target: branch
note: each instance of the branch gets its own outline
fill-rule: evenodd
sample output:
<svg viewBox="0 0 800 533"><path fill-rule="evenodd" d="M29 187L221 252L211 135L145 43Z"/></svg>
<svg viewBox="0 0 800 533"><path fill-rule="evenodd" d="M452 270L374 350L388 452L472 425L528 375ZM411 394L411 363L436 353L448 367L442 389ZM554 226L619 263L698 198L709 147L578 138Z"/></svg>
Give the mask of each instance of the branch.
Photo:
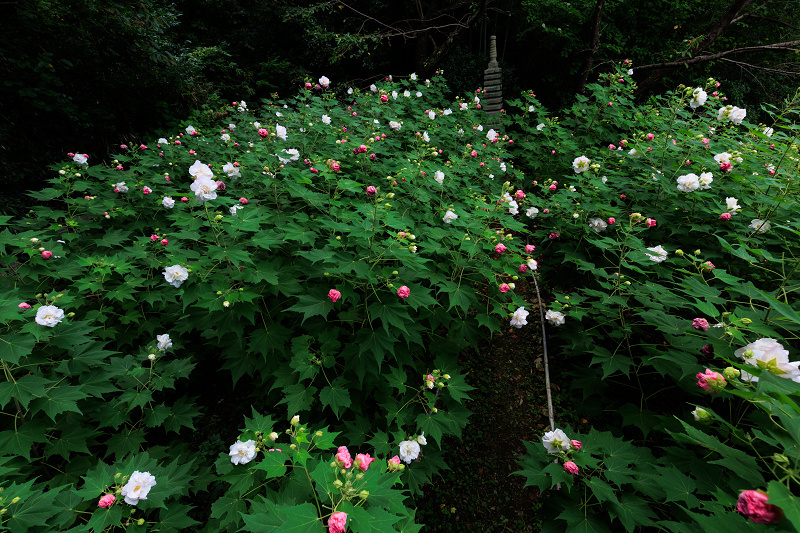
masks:
<svg viewBox="0 0 800 533"><path fill-rule="evenodd" d="M767 71L790 76L795 76L800 75L800 71L793 71L777 69L762 66L744 62L734 60L726 58L722 58L721 60L733 63L743 67L748 67Z"/></svg>
<svg viewBox="0 0 800 533"><path fill-rule="evenodd" d="M605 0L597 0L593 20L592 38L586 59L583 66L580 80L578 90L580 93L584 93L589 74L592 68L594 59L598 48L599 40L601 18L604 7Z"/></svg>
<svg viewBox="0 0 800 533"><path fill-rule="evenodd" d="M699 44L697 50L698 52L709 48L722 33L742 11L756 0L736 0L728 9L709 31Z"/></svg>
<svg viewBox="0 0 800 533"><path fill-rule="evenodd" d="M714 54L693 57L691 58L668 62L652 64L636 67L635 71L647 70L666 69L670 69L713 60L722 58L729 55L753 51L770 50L796 50L792 47L800 46L800 40L796 40L764 45L752 46L733 49Z"/></svg>

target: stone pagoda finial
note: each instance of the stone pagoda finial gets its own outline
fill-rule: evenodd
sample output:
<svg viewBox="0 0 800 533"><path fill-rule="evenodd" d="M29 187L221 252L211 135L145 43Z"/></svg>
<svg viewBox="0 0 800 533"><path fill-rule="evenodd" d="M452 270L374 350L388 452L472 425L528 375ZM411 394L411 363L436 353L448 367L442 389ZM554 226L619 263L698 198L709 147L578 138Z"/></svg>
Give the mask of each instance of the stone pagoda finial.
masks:
<svg viewBox="0 0 800 533"><path fill-rule="evenodd" d="M497 57L496 36L492 35L490 38L490 61L488 67L484 72L484 88L485 92L482 97L482 107L485 112L491 115L497 115L503 107L502 89L501 70L498 66ZM499 131L500 123L497 119L496 129Z"/></svg>

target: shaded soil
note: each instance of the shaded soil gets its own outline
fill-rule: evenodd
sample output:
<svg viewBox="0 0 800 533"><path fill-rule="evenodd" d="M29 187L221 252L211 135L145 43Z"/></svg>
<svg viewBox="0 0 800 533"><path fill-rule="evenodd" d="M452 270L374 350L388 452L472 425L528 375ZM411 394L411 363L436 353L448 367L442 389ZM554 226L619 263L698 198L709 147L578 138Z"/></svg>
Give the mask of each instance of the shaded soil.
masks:
<svg viewBox="0 0 800 533"><path fill-rule="evenodd" d="M459 362L468 374L468 382L475 387L467 406L473 413L462 440L450 438L444 440L445 459L452 470L445 472L424 490L424 496L416 501L418 522L425 524L423 531L440 532L473 531L485 533L500 532L536 532L542 527L537 517L540 501L538 490L532 487L523 488L525 479L511 474L519 469L517 461L524 453L523 440L536 441L549 426L538 309L533 308L528 318L528 325L520 329L512 328L485 341L473 352L462 354ZM559 394L558 365L552 366L553 354L550 353L550 372L558 425ZM536 301L532 285L527 301Z"/></svg>

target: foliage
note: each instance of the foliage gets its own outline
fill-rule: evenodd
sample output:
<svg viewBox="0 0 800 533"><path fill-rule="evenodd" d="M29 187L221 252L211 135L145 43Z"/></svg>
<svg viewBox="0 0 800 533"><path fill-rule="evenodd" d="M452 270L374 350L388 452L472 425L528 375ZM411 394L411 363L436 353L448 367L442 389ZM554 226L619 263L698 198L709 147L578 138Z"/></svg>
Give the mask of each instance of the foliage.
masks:
<svg viewBox="0 0 800 533"><path fill-rule="evenodd" d="M454 356L523 312L524 300L500 284L513 282L528 253L513 232L525 231L501 198L511 189L503 180L507 142L479 124L485 118L476 101L448 103L440 99L438 76L430 84L407 80L383 85L378 92L354 93L345 108L326 90L305 89L283 105L240 101L196 114L182 132L125 150L110 166L88 164L83 153L55 166L50 188L32 194L40 203L19 221L4 217L0 241L3 275L0 406L5 414L0 431L4 494L20 498L1 519L12 530L126 527L171 530L203 524L207 531L273 528L274 513L309 517L303 528L320 529L326 506L349 510L354 530L414 530L413 513L401 507L403 495L419 494L421 486L444 467L440 447L443 436L461 434L470 413L463 405L471 390ZM201 446L192 439L208 403L207 390L221 380L230 381L241 408L233 419L257 406L240 439L257 441L261 452L276 420L300 415L324 433L325 446L302 439L293 423L293 451L267 455L250 466L232 465L224 454L213 467L194 454ZM422 454L398 475L402 491L391 489L397 476L378 466L366 473L367 504L352 509L333 496L327 453L334 440L383 459L396 453L401 442L423 442ZM126 477L137 471L153 474L157 483L135 509L119 502L108 508L96 507L102 493L119 493Z"/></svg>
<svg viewBox="0 0 800 533"><path fill-rule="evenodd" d="M797 288L798 234L796 195L798 156L794 110L774 112L775 130L746 121L726 120L719 83L709 78L705 105L689 107L695 87L681 88L640 106L631 104L634 85L623 63L561 117L550 116L529 93L512 104L530 111L530 117L512 119L525 141L518 144L517 165L535 169L538 214L534 231L541 249L541 271L555 295L550 310L565 313L564 324L551 332L572 367L573 391L588 416L599 420L587 433L567 428L570 437L584 442L580 451L570 448L550 456L539 444L530 444L520 472L529 484L549 492L552 530L578 531L643 530L653 527L671 531L748 530L761 527L732 512L740 490L768 489L770 501L784 508L787 520L775 525L775 531L800 527L795 509L799 436L795 430L800 377L785 369L796 366L772 355L756 365L741 347L760 338L774 339L796 350L800 317L790 294ZM725 379L710 384L700 377L724 369ZM561 462L572 460L579 470L576 476L566 471ZM592 163L570 170L576 157L586 156ZM694 175L695 185L687 186L686 175Z"/></svg>

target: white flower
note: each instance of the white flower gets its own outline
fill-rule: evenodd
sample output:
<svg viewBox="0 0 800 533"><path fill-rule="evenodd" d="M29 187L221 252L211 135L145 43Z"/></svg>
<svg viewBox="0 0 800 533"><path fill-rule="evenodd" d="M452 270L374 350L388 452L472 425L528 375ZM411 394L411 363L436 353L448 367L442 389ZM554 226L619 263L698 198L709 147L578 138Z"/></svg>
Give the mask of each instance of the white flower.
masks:
<svg viewBox="0 0 800 533"><path fill-rule="evenodd" d="M323 113L321 120L324 124L328 125L331 124L331 119L328 115L324 114Z"/></svg>
<svg viewBox="0 0 800 533"><path fill-rule="evenodd" d="M633 75L633 69L628 69L627 73L629 74L627 75Z"/></svg>
<svg viewBox="0 0 800 533"><path fill-rule="evenodd" d="M170 209L174 207L175 203L174 199L171 197L167 196L162 199L162 206L165 208Z"/></svg>
<svg viewBox="0 0 800 533"><path fill-rule="evenodd" d="M161 137L163 138L159 138L157 142L159 144L169 144L169 141L165 138Z"/></svg>
<svg viewBox="0 0 800 533"><path fill-rule="evenodd" d="M82 154L75 154L73 158L73 161L77 162L79 164L87 164L88 159L86 155Z"/></svg>
<svg viewBox="0 0 800 533"><path fill-rule="evenodd" d="M556 429L553 431L546 432L542 439L542 443L548 453L553 454L562 451L568 451L570 447L570 440L561 429Z"/></svg>
<svg viewBox="0 0 800 533"><path fill-rule="evenodd" d="M741 210L741 206L738 203L738 199L734 197L726 197L726 206L728 212L732 214L736 214L737 210Z"/></svg>
<svg viewBox="0 0 800 533"><path fill-rule="evenodd" d="M659 263L665 260L669 252L663 249L662 244L655 247L650 247L646 249L650 251L657 255L653 255L645 253L651 261Z"/></svg>
<svg viewBox="0 0 800 533"><path fill-rule="evenodd" d="M285 141L287 138L287 130L284 126L278 125L276 125L276 133L279 138Z"/></svg>
<svg viewBox="0 0 800 533"><path fill-rule="evenodd" d="M443 184L444 179L445 175L442 171L437 170L435 173L434 178L440 185Z"/></svg>
<svg viewBox="0 0 800 533"><path fill-rule="evenodd" d="M190 135L193 135L196 131L196 129L191 125L190 125L185 128L185 132Z"/></svg>
<svg viewBox="0 0 800 533"><path fill-rule="evenodd" d="M575 173L581 173L589 170L590 160L585 156L580 156L575 158L572 165Z"/></svg>
<svg viewBox="0 0 800 533"><path fill-rule="evenodd" d="M299 159L299 151L296 149L284 149L279 152L286 155L290 157L281 157L281 155L277 154L278 159L284 164Z"/></svg>
<svg viewBox="0 0 800 533"><path fill-rule="evenodd" d="M53 327L61 321L65 317L63 310L53 305L48 305L39 307L36 314L35 322L41 325L49 327Z"/></svg>
<svg viewBox="0 0 800 533"><path fill-rule="evenodd" d="M188 270L182 266L177 264L172 266L167 267L163 274L167 282L171 285L176 288L180 287L182 283L188 279Z"/></svg>
<svg viewBox="0 0 800 533"><path fill-rule="evenodd" d="M474 98L474 102L477 104L481 103L480 102L480 98L476 96Z"/></svg>
<svg viewBox="0 0 800 533"><path fill-rule="evenodd" d="M234 131L236 127L236 125L232 123L230 123L228 124L228 128L230 131Z"/></svg>
<svg viewBox="0 0 800 533"><path fill-rule="evenodd" d="M261 123L257 121L253 123L253 126L257 129L261 127Z"/></svg>
<svg viewBox="0 0 800 533"><path fill-rule="evenodd" d="M509 214L513 215L517 215L519 213L518 204L516 201L512 200L508 202Z"/></svg>
<svg viewBox="0 0 800 533"><path fill-rule="evenodd" d="M739 349L734 352L735 355L743 359L745 363L761 368L781 377L791 379L796 382L800 382L800 362L790 362L788 358L789 352L783 348L783 346L774 339L768 338L762 338ZM742 372L742 378L749 381L758 381L759 378L746 372Z"/></svg>
<svg viewBox="0 0 800 533"><path fill-rule="evenodd" d="M771 137L774 133L774 129L770 127L767 127L763 130L763 134L769 137Z"/></svg>
<svg viewBox="0 0 800 533"><path fill-rule="evenodd" d="M478 129L476 130L482 132L484 129L482 125L478 125L476 129Z"/></svg>
<svg viewBox="0 0 800 533"><path fill-rule="evenodd" d="M416 95L417 98L422 97L422 93L419 91L417 91L415 95Z"/></svg>
<svg viewBox="0 0 800 533"><path fill-rule="evenodd" d="M463 102L459 104L459 109L463 111L468 109L468 104Z"/></svg>
<svg viewBox="0 0 800 533"><path fill-rule="evenodd" d="M730 114L731 110L729 105L725 107L721 107L718 111L718 115L717 117L719 121L729 120L730 118Z"/></svg>
<svg viewBox="0 0 800 533"><path fill-rule="evenodd" d="M457 133L458 133L459 136L463 136L464 132L463 128L461 129L459 129Z"/></svg>
<svg viewBox="0 0 800 533"><path fill-rule="evenodd" d="M628 153L629 155L633 157L637 157L641 155L641 153L634 148L632 148Z"/></svg>
<svg viewBox="0 0 800 533"><path fill-rule="evenodd" d="M330 85L330 80L325 76L323 76L318 80L320 85L323 87L328 87L329 83Z"/></svg>
<svg viewBox="0 0 800 533"><path fill-rule="evenodd" d="M429 87L431 82L429 81L431 80L427 79L425 81L425 85Z"/></svg>
<svg viewBox="0 0 800 533"><path fill-rule="evenodd" d="M593 218L588 223L590 228L596 232L599 233L603 231L607 228L607 223L601 218Z"/></svg>
<svg viewBox="0 0 800 533"><path fill-rule="evenodd" d="M428 112L428 118L432 120L433 120L436 118L436 114L435 111L432 110Z"/></svg>
<svg viewBox="0 0 800 533"><path fill-rule="evenodd" d="M531 104L528 108L528 112L533 112L535 111L535 107L532 105Z"/></svg>
<svg viewBox="0 0 800 533"><path fill-rule="evenodd" d="M691 101L690 99L689 105L694 109L704 105L707 99L707 93L703 89L699 87L693 90Z"/></svg>
<svg viewBox="0 0 800 533"><path fill-rule="evenodd" d="M131 505L137 505L140 500L146 499L151 488L157 484L154 476L147 472L134 471L126 484L121 490L120 494L124 497L124 501Z"/></svg>
<svg viewBox="0 0 800 533"><path fill-rule="evenodd" d="M530 313L523 307L519 307L513 314L510 321L510 325L520 329L523 325L527 325L527 317Z"/></svg>
<svg viewBox="0 0 800 533"><path fill-rule="evenodd" d="M502 172L506 172L507 169L506 164L505 162L501 162L499 165L500 168Z"/></svg>
<svg viewBox="0 0 800 533"><path fill-rule="evenodd" d="M161 335L157 335L156 339L157 341L157 349L161 351L165 351L173 346L172 342L170 338L169 334L163 334Z"/></svg>
<svg viewBox="0 0 800 533"><path fill-rule="evenodd" d="M372 92L377 92L378 90L376 85L375 84L371 84L369 88Z"/></svg>
<svg viewBox="0 0 800 533"><path fill-rule="evenodd" d="M509 192L504 192L501 197L502 201L505 202L511 202L513 199L510 194Z"/></svg>
<svg viewBox="0 0 800 533"><path fill-rule="evenodd" d="M235 216L238 210L244 208L244 206L236 204L236 205L231 206L229 210L232 216Z"/></svg>
<svg viewBox="0 0 800 533"><path fill-rule="evenodd" d="M711 172L705 172L700 175L698 179L699 187L702 190L711 188L710 185L713 181L713 176Z"/></svg>
<svg viewBox="0 0 800 533"><path fill-rule="evenodd" d="M452 109L450 108L448 108L444 110L442 114L446 116L452 114Z"/></svg>
<svg viewBox="0 0 800 533"><path fill-rule="evenodd" d="M751 219L751 223L748 227L756 230L757 233L764 233L770 229L771 225L769 221L765 221L760 219Z"/></svg>
<svg viewBox="0 0 800 533"><path fill-rule="evenodd" d="M536 207L530 207L530 208L526 210L526 215L530 218L534 218L538 215L539 211Z"/></svg>
<svg viewBox="0 0 800 533"><path fill-rule="evenodd" d="M194 192L195 192L196 198L201 204L209 200L216 199L217 195L216 193L217 183L212 179L202 176L195 180L189 188Z"/></svg>
<svg viewBox="0 0 800 533"><path fill-rule="evenodd" d="M458 214L457 216L452 210L448 210L444 216L443 219L444 222L449 224L454 220L458 218Z"/></svg>
<svg viewBox="0 0 800 533"><path fill-rule="evenodd" d="M539 123L536 127L537 130L540 131L545 127L545 124L543 123Z"/></svg>
<svg viewBox="0 0 800 533"><path fill-rule="evenodd" d="M486 138L491 142L498 138L498 134L494 129L490 129L487 133Z"/></svg>
<svg viewBox="0 0 800 533"><path fill-rule="evenodd" d="M190 166L189 171L190 175L192 175L194 179L204 178L209 179L213 179L213 174L210 168L206 165L202 163L198 160L196 160L195 163Z"/></svg>
<svg viewBox="0 0 800 533"><path fill-rule="evenodd" d="M352 87L349 87L347 91L348 96L349 95L352 95L353 93L354 92Z"/></svg>
<svg viewBox="0 0 800 533"><path fill-rule="evenodd" d="M427 445L427 441L424 435L424 432L420 432L422 433L416 438L416 440L420 445Z"/></svg>
<svg viewBox="0 0 800 533"><path fill-rule="evenodd" d="M678 185L677 186L678 190L685 192L690 192L694 191L700 187L699 177L696 175L692 173L686 175L680 176L677 180Z"/></svg>
<svg viewBox="0 0 800 533"><path fill-rule="evenodd" d="M738 125L742 122L746 115L746 109L739 108L734 106L730 114L730 119L734 124Z"/></svg>
<svg viewBox="0 0 800 533"><path fill-rule="evenodd" d="M231 162L227 162L222 168L223 172L230 178L236 178L241 177L240 169Z"/></svg>
<svg viewBox="0 0 800 533"><path fill-rule="evenodd" d="M412 73L409 77L411 81L415 81L417 80L417 76L416 73Z"/></svg>
<svg viewBox="0 0 800 533"><path fill-rule="evenodd" d="M401 128L401 123L396 121L390 121L389 123L389 127L394 130L398 132Z"/></svg>
<svg viewBox="0 0 800 533"><path fill-rule="evenodd" d="M408 98L412 95L411 94L409 90L405 90L403 94L404 97Z"/></svg>
<svg viewBox="0 0 800 533"><path fill-rule="evenodd" d="M229 141L231 138L229 134L225 133L221 135L220 139L224 141L225 142Z"/></svg>
<svg viewBox="0 0 800 533"><path fill-rule="evenodd" d="M714 156L714 160L719 164L725 163L729 163L731 159L732 155L726 152L724 152Z"/></svg>
<svg viewBox="0 0 800 533"><path fill-rule="evenodd" d="M533 259L534 258L529 258L526 264L527 264L528 270L533 271L537 270L538 268L538 262Z"/></svg>
<svg viewBox="0 0 800 533"><path fill-rule="evenodd" d="M553 325L563 325L565 322L565 315L560 312L552 310L548 310L545 314L545 318Z"/></svg>
<svg viewBox="0 0 800 533"><path fill-rule="evenodd" d="M245 442L238 440L230 446L229 456L231 457L231 462L235 465L248 463L256 457L255 441L251 439Z"/></svg>
<svg viewBox="0 0 800 533"><path fill-rule="evenodd" d="M130 189L126 186L125 182L120 182L115 184L114 183L114 188L118 190L122 193L126 192Z"/></svg>
<svg viewBox="0 0 800 533"><path fill-rule="evenodd" d="M409 247L409 251L413 253L416 253L417 251L417 246L415 245L410 245Z"/></svg>
<svg viewBox="0 0 800 533"><path fill-rule="evenodd" d="M420 444L415 440L410 441L402 441L399 446L400 446L399 456L406 464L410 464L414 460L418 458L420 451Z"/></svg>
<svg viewBox="0 0 800 533"><path fill-rule="evenodd" d="M247 106L246 102L242 100L242 101L239 102L238 108L237 108L239 112L243 113L247 108Z"/></svg>

